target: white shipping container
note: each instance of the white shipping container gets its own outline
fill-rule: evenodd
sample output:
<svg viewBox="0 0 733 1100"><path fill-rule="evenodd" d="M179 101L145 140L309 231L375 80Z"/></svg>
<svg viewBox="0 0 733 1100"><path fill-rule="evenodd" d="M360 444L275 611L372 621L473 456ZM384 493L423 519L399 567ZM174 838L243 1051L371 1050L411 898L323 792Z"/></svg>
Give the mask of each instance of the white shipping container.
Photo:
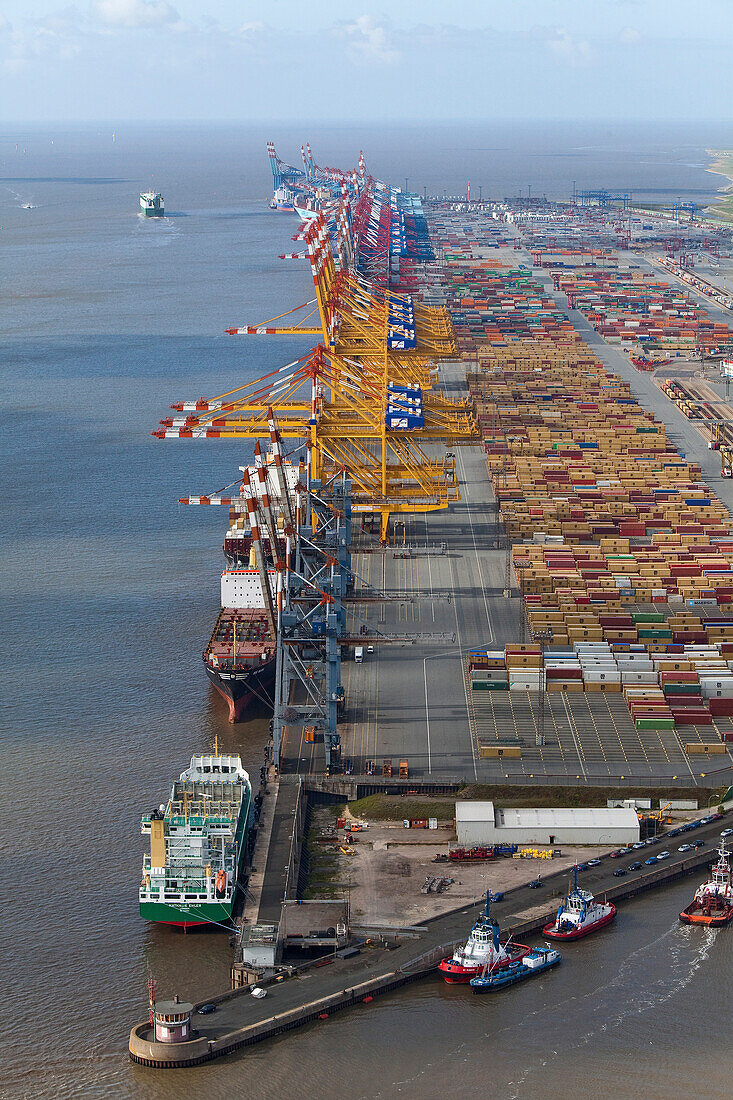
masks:
<svg viewBox="0 0 733 1100"><path fill-rule="evenodd" d="M622 684L648 684L653 685L657 683L657 675L655 672L635 671L623 671L621 674L621 680Z"/></svg>
<svg viewBox="0 0 733 1100"><path fill-rule="evenodd" d="M621 683L621 675L618 671L614 672L598 671L584 671L583 677L584 681L591 683L605 682L614 683Z"/></svg>

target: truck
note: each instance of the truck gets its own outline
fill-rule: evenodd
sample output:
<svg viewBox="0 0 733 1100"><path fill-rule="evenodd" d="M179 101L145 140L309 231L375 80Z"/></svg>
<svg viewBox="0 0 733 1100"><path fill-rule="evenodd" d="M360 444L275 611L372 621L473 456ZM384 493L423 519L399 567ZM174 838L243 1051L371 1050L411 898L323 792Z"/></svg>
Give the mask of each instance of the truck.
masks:
<svg viewBox="0 0 733 1100"><path fill-rule="evenodd" d="M363 663L364 650L363 646L356 646L354 652L354 659L355 663Z"/></svg>

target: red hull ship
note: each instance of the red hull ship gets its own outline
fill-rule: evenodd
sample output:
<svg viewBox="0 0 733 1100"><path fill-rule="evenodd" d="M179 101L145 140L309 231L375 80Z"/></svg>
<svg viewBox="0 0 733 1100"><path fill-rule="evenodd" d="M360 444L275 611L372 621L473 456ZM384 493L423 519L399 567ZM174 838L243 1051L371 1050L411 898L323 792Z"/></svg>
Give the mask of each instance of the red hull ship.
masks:
<svg viewBox="0 0 733 1100"><path fill-rule="evenodd" d="M611 903L597 903L591 893L578 887L576 866L571 890L560 905L554 922L546 925L543 929L543 935L556 940L574 940L582 938L610 924L616 917L616 907Z"/></svg>
<svg viewBox="0 0 733 1100"><path fill-rule="evenodd" d="M523 959L529 952L530 948L521 944L501 943L499 925L490 916L491 893L487 892L484 912L480 915L473 928L465 945L455 951L453 955L442 960L438 968L447 984L468 984L472 978L486 971L495 972Z"/></svg>
<svg viewBox="0 0 733 1100"><path fill-rule="evenodd" d="M701 884L692 901L679 915L680 921L689 924L699 924L715 927L725 926L733 921L733 888L730 864L725 845L725 839L721 838L721 843L718 853L718 859L712 870L712 878Z"/></svg>

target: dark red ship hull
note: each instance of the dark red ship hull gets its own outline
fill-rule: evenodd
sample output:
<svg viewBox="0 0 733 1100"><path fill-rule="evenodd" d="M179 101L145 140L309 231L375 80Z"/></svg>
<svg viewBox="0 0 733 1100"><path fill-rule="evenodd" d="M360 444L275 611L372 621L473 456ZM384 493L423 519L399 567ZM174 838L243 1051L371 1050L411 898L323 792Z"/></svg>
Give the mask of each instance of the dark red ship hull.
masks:
<svg viewBox="0 0 733 1100"><path fill-rule="evenodd" d="M267 704L271 704L275 670L275 661L274 657L258 666L238 673L220 672L205 662L207 676L217 691L226 702L229 709L229 721L235 723L241 721L249 708L255 701Z"/></svg>

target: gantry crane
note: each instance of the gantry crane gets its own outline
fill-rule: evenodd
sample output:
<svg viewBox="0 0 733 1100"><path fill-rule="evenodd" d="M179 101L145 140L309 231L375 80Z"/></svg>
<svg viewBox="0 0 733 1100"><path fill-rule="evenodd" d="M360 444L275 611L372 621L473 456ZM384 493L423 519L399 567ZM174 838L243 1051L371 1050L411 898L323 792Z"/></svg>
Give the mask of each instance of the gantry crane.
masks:
<svg viewBox="0 0 733 1100"><path fill-rule="evenodd" d="M479 440L471 401L451 401L435 390L435 359L455 355L456 344L448 312L414 303L412 298L377 286L357 276L353 269L354 243L351 235L348 198L343 190L336 221L344 237L335 258L328 225L322 213L311 219L297 236L305 241L317 298L274 319L314 306L309 315L292 326L280 328L271 323L226 330L232 334L319 334L323 342L301 358L277 371L208 401L178 403L172 407L187 416L166 419L154 434L160 438L256 438L264 433L269 409L275 407L280 430L284 438L307 439L310 475L319 479L343 470L350 478L353 512L380 513L382 541L386 541L391 512L422 512L442 508L461 497L454 476L454 458L430 458L424 447L429 444L458 445ZM304 323L317 313L321 325Z"/></svg>

